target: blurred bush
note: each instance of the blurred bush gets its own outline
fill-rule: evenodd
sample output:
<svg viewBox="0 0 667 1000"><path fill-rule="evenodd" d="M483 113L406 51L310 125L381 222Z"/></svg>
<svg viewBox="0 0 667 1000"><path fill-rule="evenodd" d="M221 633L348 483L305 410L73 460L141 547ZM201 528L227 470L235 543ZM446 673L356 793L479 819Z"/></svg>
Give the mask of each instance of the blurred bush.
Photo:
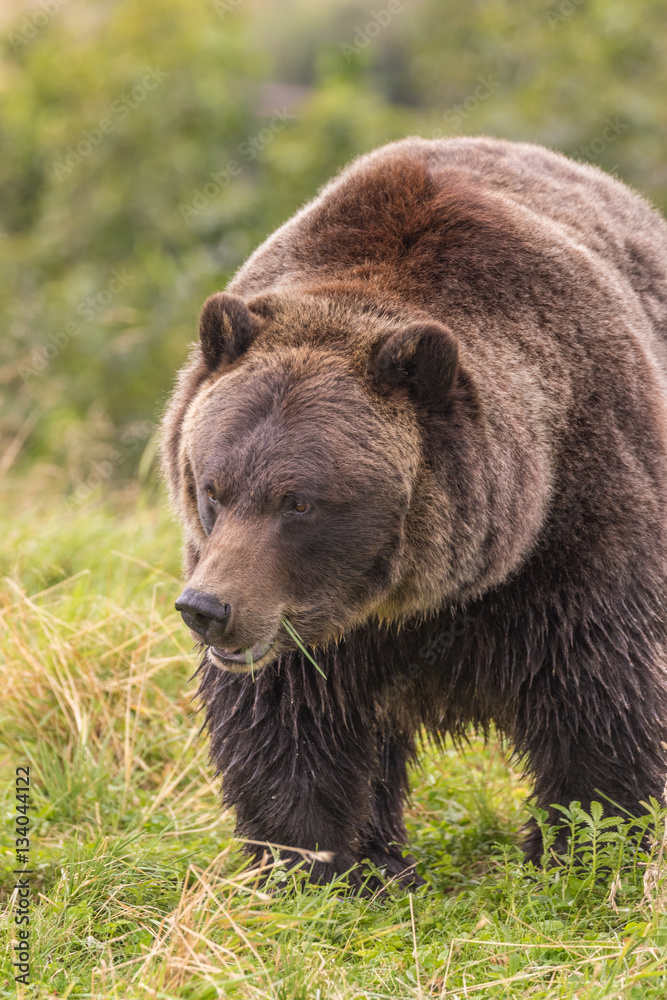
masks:
<svg viewBox="0 0 667 1000"><path fill-rule="evenodd" d="M0 473L37 467L56 489L85 495L93 483L125 477L150 466L154 429L177 367L184 358L203 298L223 285L250 251L352 156L404 134L453 135L481 132L540 142L614 171L662 205L667 201L664 141L667 118L667 9L661 0L561 0L551 5L523 0L379 0L373 9L357 2L270 0L40 0L3 10L0 76L0 364Z"/></svg>

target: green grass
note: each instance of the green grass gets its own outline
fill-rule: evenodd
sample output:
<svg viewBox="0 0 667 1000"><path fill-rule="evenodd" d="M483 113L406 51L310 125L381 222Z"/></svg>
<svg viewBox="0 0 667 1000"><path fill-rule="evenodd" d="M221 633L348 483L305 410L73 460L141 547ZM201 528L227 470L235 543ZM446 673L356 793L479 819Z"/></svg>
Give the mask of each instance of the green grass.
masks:
<svg viewBox="0 0 667 1000"><path fill-rule="evenodd" d="M32 777L31 858L33 871L32 986L18 995L67 998L271 998L275 1000L379 998L615 998L663 998L667 993L667 898L663 860L664 815L654 803L645 820L654 845L647 854L627 831L620 836L598 816L572 815L580 849L557 872L523 868L517 847L529 788L494 738L486 745L474 737L466 751L426 749L414 774L408 830L427 885L412 896L390 889L385 903L349 898L336 885L312 890L296 875L291 892L272 892L271 881L283 877L278 867L262 889L244 867L231 816L222 812L193 698L195 655L172 602L180 587L178 534L162 503L131 491L102 502L69 508L42 489L34 495L24 489L1 514L4 531L0 546L0 626L2 693L0 700L3 897L0 996L14 996L11 946L14 933L14 767L27 763Z"/></svg>

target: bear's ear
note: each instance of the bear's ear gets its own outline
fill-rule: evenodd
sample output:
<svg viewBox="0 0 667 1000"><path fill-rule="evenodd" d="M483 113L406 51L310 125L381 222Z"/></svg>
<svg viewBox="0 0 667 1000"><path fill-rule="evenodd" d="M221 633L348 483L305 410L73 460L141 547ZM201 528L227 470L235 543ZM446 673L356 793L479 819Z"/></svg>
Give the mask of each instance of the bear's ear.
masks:
<svg viewBox="0 0 667 1000"><path fill-rule="evenodd" d="M259 329L260 320L250 312L245 302L238 296L223 291L209 297L204 304L200 317L199 326L200 343L202 355L207 366L212 371L224 360L233 361L240 357L249 346Z"/></svg>
<svg viewBox="0 0 667 1000"><path fill-rule="evenodd" d="M403 389L407 390L411 398L432 413L445 413L449 410L452 390L458 372L458 346L451 333L441 324L435 321L428 321L423 323L416 322L403 330L390 335L380 346L370 361L369 374L376 387L385 392Z"/></svg>

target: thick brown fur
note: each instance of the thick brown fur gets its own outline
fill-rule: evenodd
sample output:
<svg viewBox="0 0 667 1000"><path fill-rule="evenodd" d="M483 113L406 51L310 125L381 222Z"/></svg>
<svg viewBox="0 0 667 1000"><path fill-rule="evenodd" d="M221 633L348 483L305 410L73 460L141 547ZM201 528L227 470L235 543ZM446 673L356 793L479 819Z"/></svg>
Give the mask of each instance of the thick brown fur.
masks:
<svg viewBox="0 0 667 1000"><path fill-rule="evenodd" d="M554 817L553 804L608 799L635 814L648 796L662 797L666 771L667 375L667 225L638 195L605 174L539 147L481 138L432 141L412 138L358 159L256 251L224 292L208 300L201 318L201 344L182 373L164 423L164 463L173 501L185 527L188 588L221 601L231 612L215 633L229 650L271 639L272 648L254 675L227 672L209 648L200 667L212 752L241 834L253 840L332 852L332 863L316 862L311 877L322 880L369 858L395 876L413 862L402 857L406 769L422 726L438 735L496 721L534 775L536 801ZM286 617L298 631L327 678L298 650L282 623ZM538 858L542 846L535 830L527 841L528 857Z"/></svg>

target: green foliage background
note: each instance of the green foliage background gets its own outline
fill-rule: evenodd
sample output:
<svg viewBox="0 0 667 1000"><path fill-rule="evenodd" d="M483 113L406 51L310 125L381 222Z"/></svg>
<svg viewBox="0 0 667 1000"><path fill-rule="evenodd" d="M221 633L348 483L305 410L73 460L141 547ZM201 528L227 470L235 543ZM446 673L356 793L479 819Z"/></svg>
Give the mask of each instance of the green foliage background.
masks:
<svg viewBox="0 0 667 1000"><path fill-rule="evenodd" d="M10 4L1 13L0 118L0 380L0 440L7 467L20 474L29 468L48 490L84 493L97 483L131 477L144 456L144 473L154 450L153 431L177 367L195 333L198 310L205 296L223 286L248 253L351 157L405 134L452 135L481 132L539 142L613 170L660 205L667 201L665 126L667 122L667 8L661 0L560 0L551 6L535 0L393 0L390 10L385 3L230 0L52 0L45 7ZM211 178L233 161L239 170L217 189ZM275 109L283 113L279 130L269 128ZM148 91L142 82L150 69L156 84ZM105 117L113 124L106 134L98 127Z"/></svg>

